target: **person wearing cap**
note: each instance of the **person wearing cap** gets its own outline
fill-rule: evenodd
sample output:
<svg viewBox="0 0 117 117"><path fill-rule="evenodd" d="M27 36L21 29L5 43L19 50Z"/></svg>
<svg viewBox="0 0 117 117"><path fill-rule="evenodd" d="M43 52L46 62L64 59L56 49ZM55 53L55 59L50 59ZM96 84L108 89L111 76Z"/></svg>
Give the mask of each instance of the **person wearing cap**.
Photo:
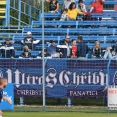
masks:
<svg viewBox="0 0 117 117"><path fill-rule="evenodd" d="M50 54L48 53L46 47L44 50L44 58L52 58ZM36 58L42 58L43 56L43 50L39 55L38 54Z"/></svg>
<svg viewBox="0 0 117 117"><path fill-rule="evenodd" d="M72 51L71 47L72 48L70 44L70 36L68 35L64 37L66 38L65 39L61 41L60 42L58 46L57 47L57 52L59 52L60 56L60 58L71 58Z"/></svg>
<svg viewBox="0 0 117 117"><path fill-rule="evenodd" d="M87 45L84 43L83 38L82 36L78 36L78 43L77 47L78 51L77 49L77 54L78 58L85 58L87 53L88 53L89 49Z"/></svg>
<svg viewBox="0 0 117 117"><path fill-rule="evenodd" d="M50 41L51 45L47 48L47 52L50 54L52 58L59 58L59 53L57 53L57 47L55 41L56 40L52 40Z"/></svg>
<svg viewBox="0 0 117 117"><path fill-rule="evenodd" d="M33 57L27 48L24 48L24 52L18 57L20 58L33 58Z"/></svg>
<svg viewBox="0 0 117 117"><path fill-rule="evenodd" d="M13 47L11 42L10 44L10 39L9 38L5 38L5 42L1 45L0 49L0 53L2 58L14 58L15 54L14 47Z"/></svg>
<svg viewBox="0 0 117 117"><path fill-rule="evenodd" d="M32 34L29 30L27 33L27 37L26 37L20 42L24 45L22 46L29 46L27 47L31 50L35 50L34 49L35 44L40 44L42 42L39 40L37 40L32 37Z"/></svg>

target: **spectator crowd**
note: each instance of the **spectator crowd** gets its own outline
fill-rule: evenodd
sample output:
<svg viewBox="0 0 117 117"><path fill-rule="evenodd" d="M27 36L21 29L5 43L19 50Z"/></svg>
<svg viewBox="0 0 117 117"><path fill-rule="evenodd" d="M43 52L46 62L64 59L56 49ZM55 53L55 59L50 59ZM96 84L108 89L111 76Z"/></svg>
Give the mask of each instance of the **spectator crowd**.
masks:
<svg viewBox="0 0 117 117"><path fill-rule="evenodd" d="M108 59L117 58L117 41L112 47L102 48L101 45L99 41L96 41L93 48L91 49L89 49L87 44L83 41L83 37L81 35L76 39L70 39L70 36L68 35L67 34L63 40L60 40L59 44L56 43L56 40L52 40L49 42L44 42L49 45L48 46L48 47L44 49L44 57L47 58L80 58L78 59L86 58L88 56L89 58L98 59L105 59L110 58ZM35 45L38 44L42 44L42 41L34 39L31 33L32 32L27 32L27 37L25 37L22 41L21 39L22 46L22 50L23 52L17 57L20 58L42 58L43 54L43 51L42 51L37 55L35 56L31 55L31 51L34 51L35 49ZM15 54L15 50L12 43L9 38L5 38L5 40L3 44L2 44L0 48L0 52L1 58L10 58L12 59L16 57Z"/></svg>
<svg viewBox="0 0 117 117"><path fill-rule="evenodd" d="M83 37L81 35L76 39L70 39L70 35L66 35L64 39L59 42L59 44L56 44L56 40L52 40L49 42L44 42L49 45L48 46L48 47L44 49L44 53L43 51L38 54L39 55L33 56L31 55L31 51L34 51L35 49L35 45L40 44L42 44L42 40L38 40L34 38L33 37L31 31L27 32L27 37L25 37L22 41L21 39L22 49L23 52L17 57L20 58L42 58L43 53L44 55L44 57L47 58L78 58L80 59L85 58L88 56L89 58L98 59L105 59L110 58L108 59L117 58L117 41L112 47L102 48L100 42L98 41L96 41L93 48L91 49L88 48L87 44L83 41ZM69 20L69 21L73 20L73 21L77 19L77 15L83 14L84 15L82 19L85 20L87 19L87 15L88 17L92 12L97 13L102 13L103 11L103 4L105 0L94 0L94 2L92 4L90 9L88 10L83 2L83 0L79 0L77 5L76 6L75 0L64 0L62 8L62 12L61 14L60 21L62 21ZM5 38L5 40L2 44L0 48L0 54L2 58L10 58L12 59L16 57L15 55L15 51L13 45L13 43L11 43L9 38ZM60 6L58 1L56 0L47 0L45 1L49 2L49 12L54 13L60 12L59 11ZM93 18L90 20L102 20L102 18ZM62 25L57 26L60 28L61 26Z"/></svg>

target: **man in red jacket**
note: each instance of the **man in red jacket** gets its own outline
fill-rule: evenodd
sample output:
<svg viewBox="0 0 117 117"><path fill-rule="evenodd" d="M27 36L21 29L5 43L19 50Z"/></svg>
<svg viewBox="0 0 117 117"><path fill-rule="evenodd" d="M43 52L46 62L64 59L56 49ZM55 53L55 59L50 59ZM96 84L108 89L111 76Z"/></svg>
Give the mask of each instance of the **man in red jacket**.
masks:
<svg viewBox="0 0 117 117"><path fill-rule="evenodd" d="M103 4L105 0L95 0L95 2L93 2L90 10L90 14L94 9L94 13L102 13L103 11ZM100 21L102 18L99 18Z"/></svg>

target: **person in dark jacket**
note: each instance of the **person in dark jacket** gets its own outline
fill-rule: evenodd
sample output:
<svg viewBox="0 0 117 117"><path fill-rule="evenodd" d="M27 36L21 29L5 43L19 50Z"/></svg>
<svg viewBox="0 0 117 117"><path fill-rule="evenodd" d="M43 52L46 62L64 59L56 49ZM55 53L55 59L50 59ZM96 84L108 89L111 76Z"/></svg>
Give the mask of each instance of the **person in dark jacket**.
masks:
<svg viewBox="0 0 117 117"><path fill-rule="evenodd" d="M105 49L101 48L100 42L98 41L96 41L95 44L94 48L92 50L92 57L95 58L103 58L103 56L106 51Z"/></svg>
<svg viewBox="0 0 117 117"><path fill-rule="evenodd" d="M35 44L39 44L43 42L42 41L34 39L32 36L32 34L29 30L27 33L27 37L26 37L20 42L24 45L22 46L27 46L30 50L34 50L34 48Z"/></svg>
<svg viewBox="0 0 117 117"><path fill-rule="evenodd" d="M49 2L49 10L51 13L55 13L58 12L59 8L59 4L57 0L46 0L46 2Z"/></svg>
<svg viewBox="0 0 117 117"><path fill-rule="evenodd" d="M50 54L48 53L46 47L44 50L44 58L52 58ZM38 54L36 58L42 58L43 57L43 53L42 51L39 55Z"/></svg>
<svg viewBox="0 0 117 117"><path fill-rule="evenodd" d="M77 48L78 48L77 52L77 56L80 57L86 57L86 53L87 55L89 48L88 50L88 46L83 42L83 40L82 36L78 36L78 43Z"/></svg>
<svg viewBox="0 0 117 117"><path fill-rule="evenodd" d="M33 57L27 48L24 48L24 52L18 57L20 58L33 58Z"/></svg>
<svg viewBox="0 0 117 117"><path fill-rule="evenodd" d="M2 58L14 58L15 54L14 48L10 42L10 39L8 38L6 38L5 41L0 48L0 53Z"/></svg>
<svg viewBox="0 0 117 117"><path fill-rule="evenodd" d="M59 52L60 56L60 58L71 58L72 50L71 51L70 39L70 35L69 37L68 35L64 37L66 38L62 41L60 43L57 47L57 51Z"/></svg>

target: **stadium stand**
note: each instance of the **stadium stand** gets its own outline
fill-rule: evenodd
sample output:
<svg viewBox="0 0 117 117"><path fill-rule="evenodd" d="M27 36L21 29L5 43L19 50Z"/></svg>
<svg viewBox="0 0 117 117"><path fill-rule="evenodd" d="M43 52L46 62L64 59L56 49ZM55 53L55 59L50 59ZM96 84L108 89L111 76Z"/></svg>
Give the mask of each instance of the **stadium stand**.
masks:
<svg viewBox="0 0 117 117"><path fill-rule="evenodd" d="M58 45L60 41L64 39L65 35L70 35L71 39L77 39L78 35L82 35L85 42L90 47L88 48L92 48L94 46L94 42L98 40L100 41L102 46L105 47L107 47L113 44L117 39L116 39L117 23L116 19L117 15L117 11L104 11L103 13L97 14L92 13L91 16L94 17L98 17L107 18L106 20L104 19L101 21L79 21L81 20L73 21L59 21L60 17L60 13L53 13L55 14L49 13L44 13L45 22L44 23L45 27L44 32L45 30L45 41L49 42L51 40L55 40ZM11 38L13 38L14 46L16 50L16 55L17 55L22 52L22 46L20 42L26 35L27 32L30 31L32 32L34 38L37 39L41 40L42 38L42 25L41 21L42 15L40 12L40 17L37 19L36 20L33 16L33 20L31 24L32 25L20 26L21 22L17 24L19 25L18 26L4 27L0 27L0 31L4 33L0 34L1 40L1 42L3 42L2 40L3 38L8 36ZM112 5L117 4L117 1L105 1L104 5L105 4L110 4ZM41 50L42 46L41 44L35 46L35 50ZM88 0L90 1L84 1L84 4L89 5L91 5L92 1L93 0ZM2 0L1 4L6 4L5 0ZM20 3L27 5L25 6L30 6L26 3L22 2ZM60 25L64 26L62 27L64 28L56 28ZM47 20L49 19L47 18L51 19L51 18L56 20L51 21ZM63 2L62 0L61 0L59 2L61 6ZM3 8L0 10L2 12L6 10ZM48 44L45 43L45 47L48 47ZM14 6L10 7L13 8L13 7ZM23 14L27 15L24 13L23 13ZM69 25L70 27L70 28L68 27ZM76 3L78 4L77 1ZM82 17L81 15L80 18ZM109 17L109 21L108 19ZM18 51L19 49L19 53Z"/></svg>

